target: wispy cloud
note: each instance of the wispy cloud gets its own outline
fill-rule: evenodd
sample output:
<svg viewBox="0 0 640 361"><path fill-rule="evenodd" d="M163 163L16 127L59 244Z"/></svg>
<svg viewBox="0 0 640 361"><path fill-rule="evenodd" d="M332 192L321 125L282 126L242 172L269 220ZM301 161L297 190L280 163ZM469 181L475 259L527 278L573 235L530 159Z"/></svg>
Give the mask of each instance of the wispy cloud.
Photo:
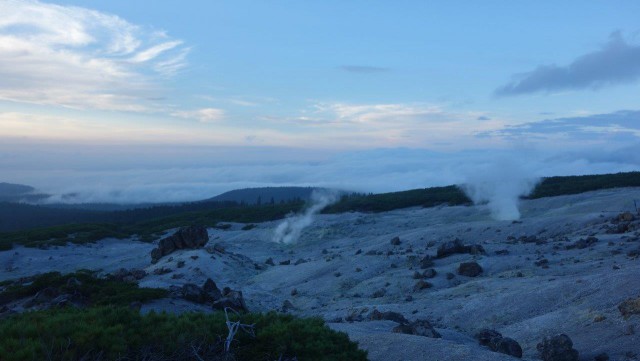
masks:
<svg viewBox="0 0 640 361"><path fill-rule="evenodd" d="M214 108L204 108L200 109L187 111L177 111L172 113L171 115L177 117L189 119L195 119L203 123L219 121L224 119L225 114L222 109Z"/></svg>
<svg viewBox="0 0 640 361"><path fill-rule="evenodd" d="M548 142L553 139L562 140L563 146L569 146L569 144L600 143L606 144L619 142L640 141L640 111L625 110L612 113L542 120L540 121L508 126L495 131L480 133L479 136L499 137L511 140L525 140L532 143L539 142Z"/></svg>
<svg viewBox="0 0 640 361"><path fill-rule="evenodd" d="M640 79L640 45L628 44L618 32L611 34L609 41L601 49L582 55L566 66L550 65L543 65L530 72L517 75L513 81L494 90L496 96L509 96L539 92L547 92L576 89L595 89L612 85L632 82Z"/></svg>
<svg viewBox="0 0 640 361"><path fill-rule="evenodd" d="M188 49L182 45L182 41L168 38L164 33L149 30L131 23L117 16L79 7L55 5L32 0L6 0L0 2L0 90L0 99L20 102L64 106L73 108L136 111L148 110L144 100L155 89L154 80L156 76L169 76L185 66Z"/></svg>
<svg viewBox="0 0 640 361"><path fill-rule="evenodd" d="M390 71L390 68L372 66L356 65L344 65L339 67L341 70L352 73L363 74L381 73Z"/></svg>

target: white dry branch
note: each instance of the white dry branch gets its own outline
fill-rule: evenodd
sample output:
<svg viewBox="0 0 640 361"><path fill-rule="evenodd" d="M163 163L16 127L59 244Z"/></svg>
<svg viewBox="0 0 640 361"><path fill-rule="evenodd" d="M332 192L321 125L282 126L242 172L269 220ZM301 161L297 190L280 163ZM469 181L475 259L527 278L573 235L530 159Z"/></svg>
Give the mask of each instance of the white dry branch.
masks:
<svg viewBox="0 0 640 361"><path fill-rule="evenodd" d="M241 323L240 319L234 322L230 321L228 312L229 310L236 314L239 318L240 315L237 311L230 307L225 307L224 309L226 321L226 325L229 331L229 332L224 345L225 353L229 352L231 345L238 330L240 329L247 333L253 337L255 337L254 324L249 325Z"/></svg>

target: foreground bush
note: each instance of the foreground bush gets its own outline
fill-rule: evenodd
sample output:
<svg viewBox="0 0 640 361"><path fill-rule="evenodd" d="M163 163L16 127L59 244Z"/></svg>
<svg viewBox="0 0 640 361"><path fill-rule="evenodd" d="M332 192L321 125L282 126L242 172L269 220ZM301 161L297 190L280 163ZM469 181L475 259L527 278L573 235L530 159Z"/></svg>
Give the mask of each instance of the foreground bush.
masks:
<svg viewBox="0 0 640 361"><path fill-rule="evenodd" d="M357 349L357 345L349 340L346 334L330 330L321 319L301 319L275 313L243 315L241 321L245 324L254 324L255 338L242 330L237 332L229 354L224 353L224 341L228 333L224 313L205 314L201 313L191 313L176 315L150 313L145 316L128 308L111 306L85 309L66 308L18 314L0 321L0 353L3 361L24 360L232 360L253 360L260 361L296 358L302 360L366 360L366 352Z"/></svg>

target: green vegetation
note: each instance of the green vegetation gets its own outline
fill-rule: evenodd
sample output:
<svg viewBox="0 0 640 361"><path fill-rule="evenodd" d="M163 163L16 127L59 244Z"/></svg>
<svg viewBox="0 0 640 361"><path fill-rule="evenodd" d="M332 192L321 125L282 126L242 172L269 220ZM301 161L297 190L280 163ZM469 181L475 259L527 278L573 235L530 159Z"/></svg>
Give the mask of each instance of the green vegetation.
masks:
<svg viewBox="0 0 640 361"><path fill-rule="evenodd" d="M582 193L596 190L627 187L640 187L640 172L628 172L615 174L595 175L569 176L544 178L537 186L528 198L532 199L539 198Z"/></svg>
<svg viewBox="0 0 640 361"><path fill-rule="evenodd" d="M357 345L349 340L346 334L330 330L321 319L301 319L275 313L242 315L241 323L254 325L255 337L240 330L236 335L229 354L224 353L223 342L228 333L223 313L190 313L175 315L150 313L143 316L137 311L121 307L101 307L85 309L63 308L15 315L0 321L0 352L4 361L33 360L180 360L275 360L296 357L301 360L366 360L366 352L357 349Z"/></svg>
<svg viewBox="0 0 640 361"><path fill-rule="evenodd" d="M126 306L136 301L142 303L165 297L167 293L165 289L139 288L136 284L109 279L99 278L91 271L80 271L62 276L59 272L46 273L27 279L16 281L3 281L4 290L0 293L0 305L35 295L45 289L54 289L57 294L72 294L78 299L89 305L105 305Z"/></svg>
<svg viewBox="0 0 640 361"><path fill-rule="evenodd" d="M304 206L304 202L290 202L292 203L256 206L241 206L235 205L224 208L217 208L204 211L188 212L152 219L135 222L76 224L70 224L11 232L0 233L0 251L12 249L13 244L19 244L29 247L43 247L76 243L80 244L97 241L106 238L116 238L121 239L136 235L143 241L151 241L158 238L159 234L167 229L191 225L203 225L209 227L227 228L231 225L219 224L221 222L235 222L244 223L269 221L284 218L287 214L301 210Z"/></svg>
<svg viewBox="0 0 640 361"><path fill-rule="evenodd" d="M343 196L339 202L326 208L324 213L339 213L349 211L372 212L381 212L410 207L420 206L423 207L432 207L440 205L456 205L471 204L470 199L456 186L449 186L445 187L436 187L380 194L360 195L356 194Z"/></svg>
<svg viewBox="0 0 640 361"><path fill-rule="evenodd" d="M91 222L76 222L45 228L29 228L19 231L0 233L0 250L10 250L14 244L20 244L30 247L42 247L64 244L68 242L81 243L92 242L109 237L116 238L124 238L136 235L143 241L153 241L166 229L197 224L212 227L229 227L219 222L255 223L280 219L292 212L299 212L306 205L302 200L283 204L242 205L235 203L204 202L175 206L163 206L114 212L88 212ZM470 200L458 186L447 186L380 194L356 194L346 195L337 203L326 208L323 213L337 213L350 211L369 212L381 212L410 207L431 207L441 205L462 205L471 204ZM602 189L622 187L640 187L640 171L614 174L559 177L552 177L543 179L528 198L537 198L579 193ZM13 206L18 207L28 217L35 219L47 218L43 207L7 204L0 206L0 223L2 223L2 212L11 213ZM21 207L33 207L38 211L31 213ZM57 212L62 210L46 209L47 212Z"/></svg>

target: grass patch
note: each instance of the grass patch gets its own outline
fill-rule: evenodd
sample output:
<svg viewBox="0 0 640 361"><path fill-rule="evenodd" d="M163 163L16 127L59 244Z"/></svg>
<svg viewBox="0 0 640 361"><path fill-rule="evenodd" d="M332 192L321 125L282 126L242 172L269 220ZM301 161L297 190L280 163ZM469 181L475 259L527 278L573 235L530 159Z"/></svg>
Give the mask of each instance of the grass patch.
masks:
<svg viewBox="0 0 640 361"><path fill-rule="evenodd" d="M144 303L149 301L167 296L168 292L164 289L146 288L139 288L137 284L96 277L93 271L78 271L74 273L63 275L58 272L51 272L18 281L7 281L2 283L4 288L0 294L0 305L33 296L46 288L53 288L60 294L71 294L91 305L105 305L126 306L136 301ZM69 282L72 278L79 282Z"/></svg>
<svg viewBox="0 0 640 361"><path fill-rule="evenodd" d="M210 360L241 360L254 361L285 359L295 357L300 360L322 361L327 360L345 360L353 361L366 360L366 352L357 349L357 344L349 340L346 334L333 331L327 327L320 318L302 319L275 313L241 315L243 324L255 324L255 338L239 330L234 340L230 354L224 354L222 341L228 335L224 314L189 313L177 315L151 313L143 315L136 311L121 307L100 307L85 309L63 308L14 315L0 321L0 353L5 361L57 359L57 360L195 360L199 358Z"/></svg>

